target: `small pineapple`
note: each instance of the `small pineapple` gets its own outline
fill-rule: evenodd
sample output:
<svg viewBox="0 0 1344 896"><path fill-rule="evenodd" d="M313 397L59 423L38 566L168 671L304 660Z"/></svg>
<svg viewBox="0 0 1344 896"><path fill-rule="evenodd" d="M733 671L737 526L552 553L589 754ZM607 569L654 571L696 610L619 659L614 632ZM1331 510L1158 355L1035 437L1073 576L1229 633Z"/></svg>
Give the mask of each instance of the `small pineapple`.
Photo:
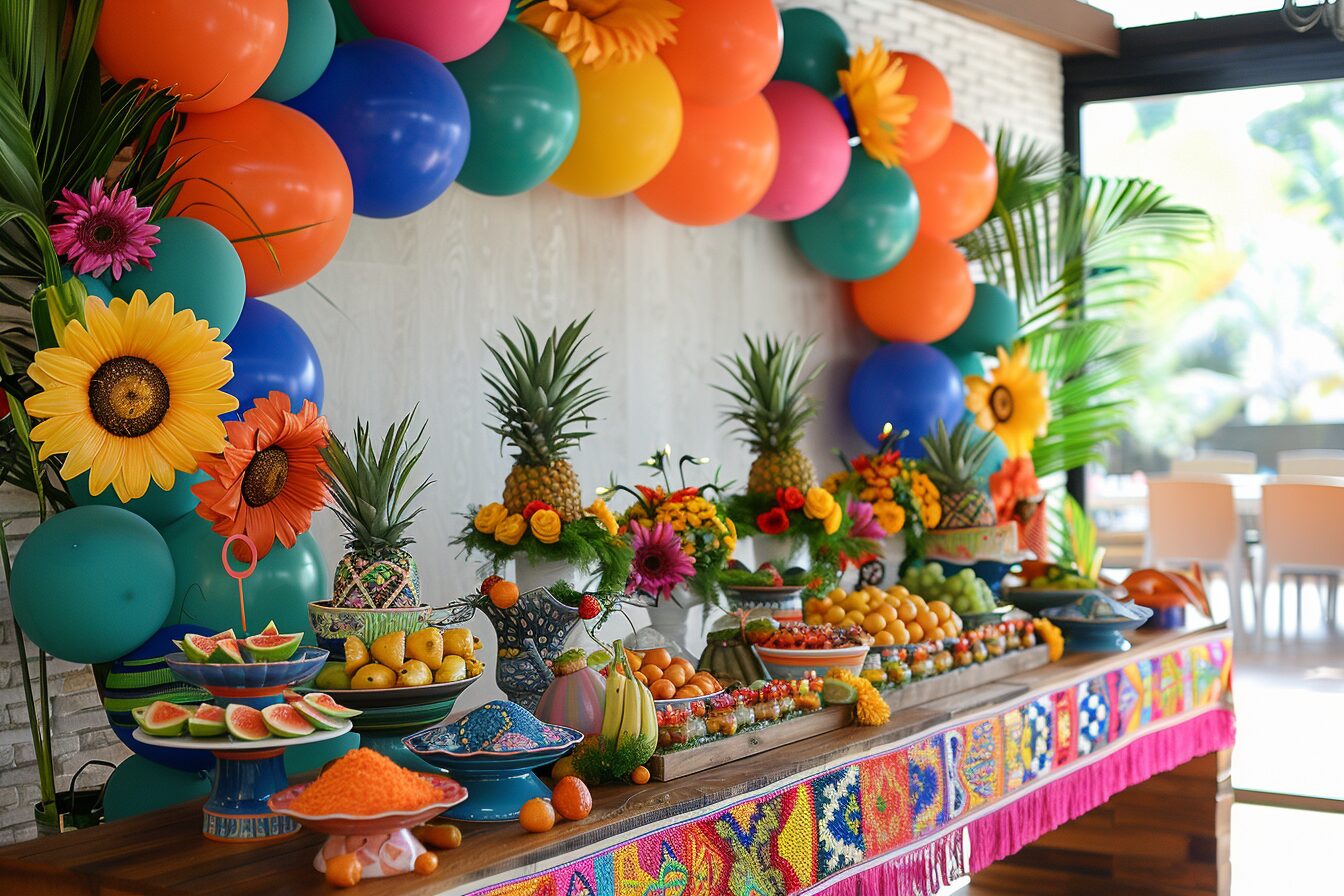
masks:
<svg viewBox="0 0 1344 896"><path fill-rule="evenodd" d="M745 359L740 355L718 361L736 383L734 387L715 386L735 404L725 412L725 419L734 423L743 440L757 455L749 471L747 492L774 494L778 488L795 487L804 491L817 483L812 462L797 448L806 424L817 414L817 401L804 393L821 371L820 364L804 372L804 366L816 337L805 342L795 337L780 340L767 335L757 342L745 336L748 351Z"/></svg>
<svg viewBox="0 0 1344 896"><path fill-rule="evenodd" d="M582 493L577 475L565 456L589 434L590 408L608 395L604 389L594 387L585 375L603 354L600 350L579 354L589 316L558 333L554 328L543 344L521 320L514 319L521 339L516 343L503 333L498 334L505 350L486 344L500 366L499 375L483 371L496 421L487 426L513 447L515 463L505 481L502 502L511 513L520 513L534 500L551 505L565 522L575 521L583 515Z"/></svg>
<svg viewBox="0 0 1344 896"><path fill-rule="evenodd" d="M943 421L939 419L936 432L920 439L926 454L926 472L940 491L941 519L937 529L952 529L995 525L997 517L986 493L977 486L978 472L992 447L993 432L981 432L972 439L973 425L969 419L963 419L954 428L950 436Z"/></svg>
<svg viewBox="0 0 1344 896"><path fill-rule="evenodd" d="M420 605L420 581L416 561L402 548L414 542L405 532L423 508L411 509L411 505L432 481L428 478L406 493L413 468L422 456L426 440L424 426L408 441L415 414L414 410L397 424L389 428L376 452L371 441L368 424L361 420L356 423L353 458L343 443L333 435L322 453L329 467L327 478L334 510L347 531L347 551L335 568L333 606L346 608L408 608Z"/></svg>

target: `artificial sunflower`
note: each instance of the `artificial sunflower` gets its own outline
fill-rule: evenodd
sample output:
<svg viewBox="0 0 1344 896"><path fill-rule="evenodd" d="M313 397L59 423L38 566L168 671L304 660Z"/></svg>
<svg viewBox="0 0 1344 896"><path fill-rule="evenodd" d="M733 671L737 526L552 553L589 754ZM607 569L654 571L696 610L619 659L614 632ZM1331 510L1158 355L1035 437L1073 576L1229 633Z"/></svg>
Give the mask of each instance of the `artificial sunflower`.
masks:
<svg viewBox="0 0 1344 896"><path fill-rule="evenodd" d="M539 31L552 40L573 66L586 65L598 70L610 62L633 62L657 51L658 46L671 40L676 30L672 21L682 13L680 7L669 0L536 0L518 14L518 21Z"/></svg>
<svg viewBox="0 0 1344 896"><path fill-rule="evenodd" d="M111 484L121 502L144 496L151 478L162 490L172 489L176 473L198 470L198 455L221 452L226 430L218 416L238 408L237 400L220 389L233 377L228 345L216 340L220 332L189 310L174 311L174 296L165 292L152 303L137 289L129 302L118 298L108 305L91 296L86 307L87 327L74 320L64 329L62 346L37 352L28 374L43 391L25 400L27 413L43 420L31 432L32 440L42 443L39 458L67 454L60 473L66 481L88 471L90 494L99 495Z"/></svg>
<svg viewBox="0 0 1344 896"><path fill-rule="evenodd" d="M211 479L191 487L200 502L196 513L211 523L214 531L225 537L244 532L255 543L257 559L267 556L277 538L285 548L293 547L298 535L310 529L312 513L324 506L328 497L324 474L328 466L319 452L329 440L329 427L314 403L305 399L298 414L292 413L290 396L274 390L265 398L256 399L241 421L225 422L228 441L221 453L201 459L201 468ZM249 551L242 547L240 560L250 560ZM236 556L241 545L235 544Z"/></svg>
<svg viewBox="0 0 1344 896"><path fill-rule="evenodd" d="M885 51L880 40L876 40L871 51L859 50L851 57L849 69L838 72L840 85L849 102L856 130L866 153L886 167L898 167L902 161L903 130L918 102L917 98L899 93L906 76L905 63L899 56Z"/></svg>
<svg viewBox="0 0 1344 896"><path fill-rule="evenodd" d="M1050 411L1046 393L1046 373L1031 370L1028 364L1028 350L1025 344L1018 344L1010 355L1000 346L997 351L999 363L987 378L969 375L965 380L967 387L966 406L982 429L994 432L1003 440L1009 459L1030 455L1036 436L1044 435L1050 419Z"/></svg>

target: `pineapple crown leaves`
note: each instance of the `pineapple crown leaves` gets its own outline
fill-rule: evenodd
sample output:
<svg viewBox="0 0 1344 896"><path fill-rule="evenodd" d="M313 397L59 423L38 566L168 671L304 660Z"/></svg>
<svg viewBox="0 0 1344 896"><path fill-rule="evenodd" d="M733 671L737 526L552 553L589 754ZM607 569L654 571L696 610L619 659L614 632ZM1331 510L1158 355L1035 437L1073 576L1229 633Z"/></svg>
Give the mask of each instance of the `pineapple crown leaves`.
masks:
<svg viewBox="0 0 1344 896"><path fill-rule="evenodd" d="M734 386L714 386L733 402L724 409L724 420L735 424L733 429L749 447L758 452L790 450L801 440L804 426L817 414L818 402L804 393L822 371L820 363L805 371L807 359L816 340L815 336L805 341L795 336L780 339L766 335L755 341L746 335L747 353L718 359L718 363L732 378Z"/></svg>
<svg viewBox="0 0 1344 896"><path fill-rule="evenodd" d="M980 469L992 448L995 435L991 432L978 430L969 419L963 418L953 429L950 436L944 422L940 419L933 434L921 437L920 441L926 452L926 472L939 488L948 491L962 491L973 488Z"/></svg>
<svg viewBox="0 0 1344 896"><path fill-rule="evenodd" d="M363 553L383 548L400 548L414 542L405 532L424 508L411 506L433 480L428 476L415 487L409 488L412 471L423 455L427 442L424 423L412 438L408 439L419 405L398 423L389 427L379 448L375 449L367 421L356 420L353 455L334 433L321 453L329 468L326 475L332 498L331 507L347 530L347 547Z"/></svg>
<svg viewBox="0 0 1344 896"><path fill-rule="evenodd" d="M486 346L498 363L499 374L483 371L482 375L490 389L486 397L493 410L494 421L486 426L501 436L501 448L506 441L514 446L516 462L536 467L560 459L583 438L591 434L589 424L596 419L589 412L592 406L609 396L605 389L592 386L592 380L584 375L606 354L602 350L580 353L590 315L569 324L561 334L554 327L543 345L527 325L515 317L519 336L516 342L501 331L497 336L505 347L503 351L486 342Z"/></svg>

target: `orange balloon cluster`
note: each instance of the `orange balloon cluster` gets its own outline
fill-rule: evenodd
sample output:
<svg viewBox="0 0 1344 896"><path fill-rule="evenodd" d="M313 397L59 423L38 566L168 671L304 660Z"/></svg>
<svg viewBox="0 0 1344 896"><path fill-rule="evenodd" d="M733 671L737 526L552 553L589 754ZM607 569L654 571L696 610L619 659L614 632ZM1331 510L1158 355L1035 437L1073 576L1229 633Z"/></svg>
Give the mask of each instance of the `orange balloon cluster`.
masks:
<svg viewBox="0 0 1344 896"><path fill-rule="evenodd" d="M674 77L685 101L715 105L728 105L742 102L759 93L771 79L779 65L783 45L781 20L772 0L677 0L682 12L677 19L676 40L660 47L659 54Z"/></svg>
<svg viewBox="0 0 1344 896"><path fill-rule="evenodd" d="M921 201L921 230L946 240L956 239L970 232L983 222L992 208L997 192L997 170L993 155L981 140L964 125L953 124L947 138L937 152L922 162L909 164L906 169L914 184Z"/></svg>
<svg viewBox="0 0 1344 896"><path fill-rule="evenodd" d="M878 277L852 282L851 291L857 314L868 329L884 340L929 343L949 336L963 323L970 312L974 297L974 287L966 260L952 243L921 231L901 262Z"/></svg>

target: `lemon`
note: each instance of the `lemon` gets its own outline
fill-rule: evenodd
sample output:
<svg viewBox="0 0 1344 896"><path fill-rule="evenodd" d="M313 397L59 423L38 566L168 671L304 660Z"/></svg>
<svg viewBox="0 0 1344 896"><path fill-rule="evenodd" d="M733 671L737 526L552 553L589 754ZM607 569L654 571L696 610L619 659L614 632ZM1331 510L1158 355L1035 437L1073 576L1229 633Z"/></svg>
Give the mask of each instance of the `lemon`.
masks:
<svg viewBox="0 0 1344 896"><path fill-rule="evenodd" d="M462 657L451 655L445 657L442 664L434 675L434 682L439 683L444 683L461 680L467 677L466 661Z"/></svg>
<svg viewBox="0 0 1344 896"><path fill-rule="evenodd" d="M880 631L884 631L886 624L886 620L880 613L872 612L865 616L861 623L865 631L871 634L875 634Z"/></svg>
<svg viewBox="0 0 1344 896"><path fill-rule="evenodd" d="M432 671L437 670L443 662L444 654L444 641L443 634L439 629L432 627L426 627L409 635L406 640L405 652L409 658L423 662Z"/></svg>
<svg viewBox="0 0 1344 896"><path fill-rule="evenodd" d="M367 647L361 639L355 636L351 636L346 639L344 646L345 662L345 673L348 678L352 677L357 670L371 661Z"/></svg>
<svg viewBox="0 0 1344 896"><path fill-rule="evenodd" d="M389 669L398 669L405 661L406 635L405 631L395 631L382 636L375 640L370 646L370 652L374 661Z"/></svg>
<svg viewBox="0 0 1344 896"><path fill-rule="evenodd" d="M396 687L419 687L433 683L433 673L425 662L413 659L406 662L401 666L398 672L396 682Z"/></svg>
<svg viewBox="0 0 1344 896"><path fill-rule="evenodd" d="M351 678L351 687L355 689L384 689L393 687L396 682L397 675L391 668L377 663L369 663L359 669Z"/></svg>
<svg viewBox="0 0 1344 896"><path fill-rule="evenodd" d="M837 624L843 621L846 617L846 612L843 606L837 605L827 610L823 618L827 622L833 624Z"/></svg>

